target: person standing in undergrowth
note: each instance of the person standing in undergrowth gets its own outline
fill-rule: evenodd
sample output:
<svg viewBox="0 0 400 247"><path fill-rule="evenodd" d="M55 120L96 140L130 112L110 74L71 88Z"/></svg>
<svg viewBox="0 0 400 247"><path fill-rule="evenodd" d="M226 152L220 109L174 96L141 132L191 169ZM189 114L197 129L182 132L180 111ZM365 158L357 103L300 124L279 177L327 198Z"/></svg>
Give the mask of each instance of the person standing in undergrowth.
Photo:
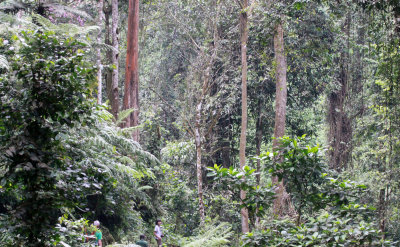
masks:
<svg viewBox="0 0 400 247"><path fill-rule="evenodd" d="M143 235L140 235L140 240L136 242L136 245L138 245L142 247L148 247L148 244L146 240L145 242L145 235L141 234Z"/></svg>
<svg viewBox="0 0 400 247"><path fill-rule="evenodd" d="M156 221L156 225L154 230L154 234L157 242L157 246L162 246L162 236L163 238L162 229L161 227L162 221L158 219Z"/></svg>
<svg viewBox="0 0 400 247"><path fill-rule="evenodd" d="M97 221L94 221L93 225L94 225L96 229L95 232L95 238L96 240L95 245L98 246L102 247L103 246L102 243L102 233L99 228L100 224L100 222L96 220Z"/></svg>

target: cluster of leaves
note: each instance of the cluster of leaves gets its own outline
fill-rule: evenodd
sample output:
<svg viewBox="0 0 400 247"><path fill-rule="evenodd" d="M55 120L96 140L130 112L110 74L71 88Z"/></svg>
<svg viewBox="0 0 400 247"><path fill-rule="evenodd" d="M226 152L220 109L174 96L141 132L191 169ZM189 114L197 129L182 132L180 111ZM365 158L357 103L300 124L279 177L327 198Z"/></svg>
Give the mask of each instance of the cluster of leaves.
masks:
<svg viewBox="0 0 400 247"><path fill-rule="evenodd" d="M71 162L66 156L65 150L59 136L76 123L90 124L85 117L91 112L91 102L87 99L89 94L88 85L95 80L94 69L84 60L85 46L74 39L57 37L53 32L31 31L24 31L14 37L19 40L22 45L18 52L10 55L10 72L1 74L0 83L1 110L0 115L0 140L2 152L0 163L2 168L1 191L1 197L7 197L11 199L2 202L7 213L13 215L10 228L22 242L27 241L44 245L44 241L54 239L55 233L51 227L57 219L57 209L64 206L71 207L76 203L78 194L69 193L68 187L58 182L69 180L65 176Z"/></svg>
<svg viewBox="0 0 400 247"><path fill-rule="evenodd" d="M351 201L360 197L361 193L365 192L367 186L348 180L341 180L328 175L329 171L328 168L321 158L319 145L313 146L308 144L307 138L304 134L302 137L283 137L279 139L279 146L275 152L267 152L260 155L259 159L265 163L265 170L273 176L277 176L279 180L283 180L288 191L291 195L294 205L300 217L303 211L311 212L326 208L327 205L335 207L347 204Z"/></svg>
<svg viewBox="0 0 400 247"><path fill-rule="evenodd" d="M213 246L217 247L230 246L230 238L232 237L233 233L229 224L230 223L225 222L215 223L218 221L215 219L208 222L203 226L200 227L196 235L188 238L184 238L179 241L179 246L190 247L197 247L208 246L213 247Z"/></svg>
<svg viewBox="0 0 400 247"><path fill-rule="evenodd" d="M73 246L82 245L85 241L85 234L87 237L91 233L95 231L95 227L93 225L89 225L89 221L83 218L77 220L69 219L67 213L59 218L59 222L56 226L56 228L60 234L59 239L59 243L65 246Z"/></svg>
<svg viewBox="0 0 400 247"><path fill-rule="evenodd" d="M264 224L262 230L257 230L243 236L242 242L243 246L370 246L395 246L393 242L382 240L383 233L377 230L373 215L375 208L359 204L360 197L366 192L366 186L349 180L341 180L328 175L329 171L319 157L319 146L309 146L306 138L303 136L294 138L284 137L280 139L280 145L275 152L266 152L257 159L266 162L264 169L270 176L275 176L284 181L286 187L292 197L293 203L299 216L296 223L289 221L275 221ZM246 200L242 202L241 206L246 207L251 211L259 210L261 216L264 209L273 203L274 193L273 186L261 193L260 186L255 186L252 174L256 171L247 167L243 170L223 168L216 165L210 169L209 175L222 182L229 190L236 191L243 190L248 192ZM301 213L307 215L307 220L301 222Z"/></svg>
<svg viewBox="0 0 400 247"><path fill-rule="evenodd" d="M213 177L215 181L223 182L221 183L227 186L229 190L237 192L241 191L241 190L246 192L246 197L243 201L242 199L240 205L241 208L245 207L253 214L260 216L264 215L270 204L275 195L274 187L270 186L260 186L256 184L255 177L254 175L256 170L246 166L242 169L232 168L234 167L226 168L221 167L223 166L214 165L214 167L208 167L209 172L206 176Z"/></svg>
<svg viewBox="0 0 400 247"><path fill-rule="evenodd" d="M323 210L314 218L309 218L307 222L298 226L287 220L273 221L266 226L266 230L256 231L243 236L243 246L249 247L252 246L271 246L275 247L280 246L320 246L318 247L326 246L330 247L347 246L398 246L393 241L382 239L383 233L377 230L375 225L361 219L360 215L363 215L363 211L368 210L367 206L353 205L349 205L333 213L329 213ZM351 213L354 217L344 217L343 214L347 214L349 210L357 211L358 215Z"/></svg>
<svg viewBox="0 0 400 247"><path fill-rule="evenodd" d="M252 232L242 238L244 246L281 246L365 246L395 246L392 242L382 240L383 233L379 232L373 222L373 212L375 208L364 205L357 204L361 197L366 191L366 186L349 180L341 180L328 175L329 171L320 159L319 147L308 145L305 136L292 138L284 137L279 140L280 145L275 152L262 154L259 159L268 161L265 167L266 171L284 181L287 189L291 194L294 206L299 215L296 226L294 223L276 221L265 226L265 230ZM307 220L301 224L300 217L302 212L308 215Z"/></svg>
<svg viewBox="0 0 400 247"><path fill-rule="evenodd" d="M0 123L1 164L0 210L2 231L0 235L3 243L10 246L18 246L29 243L33 246L45 246L62 242L77 243L82 239L81 224L65 219L57 225L57 221L66 209L72 218L97 219L112 232L104 236L112 240L112 235L119 239L134 228L143 232L143 221L137 209L153 210L152 203L145 190L151 188L141 181L145 178L154 178L150 165L158 166L159 162L154 156L143 150L139 144L131 140L131 129L120 129L114 122L112 115L100 106L96 106L90 98L91 86L95 80L95 70L86 59L86 46L75 39L57 35L53 32L41 29L34 31L24 31L13 35L14 42L18 44L15 49L8 51L9 70L3 70L0 79L1 118Z"/></svg>
<svg viewBox="0 0 400 247"><path fill-rule="evenodd" d="M78 125L69 131L68 135L63 136L63 141L70 157L75 163L76 167L75 171L79 173L81 181L85 181L84 186L91 190L81 198L82 208L86 209L82 212L75 213L91 219L98 219L110 232L114 239L119 240L123 238L130 237L129 232L138 235L143 232L143 223L142 216L148 212L154 211L154 206L147 192L151 188L148 183L154 176L151 167L157 167L160 163L153 155L143 150L139 144L131 139L132 128L122 129L116 125L121 121L114 122L112 114L101 107L94 111L91 117L93 124L89 126Z"/></svg>
<svg viewBox="0 0 400 247"><path fill-rule="evenodd" d="M185 236L189 236L198 223L199 218L197 208L196 192L188 187L188 182L184 180L177 174L176 174L170 169L167 174L168 184L166 184L166 189L165 196L163 201L163 205L167 207L169 212L175 212L173 213L168 213L169 219L173 221L169 228L171 232L179 233Z"/></svg>
<svg viewBox="0 0 400 247"><path fill-rule="evenodd" d="M305 206L318 207L322 207L319 204L321 197L320 185L325 181L321 176L321 174L327 171L325 164L321 162L319 155L318 157L319 146L312 147L305 144L305 136L292 138L286 137L279 139L279 148L274 152L267 152L260 155L260 159L263 161L267 161L265 167L270 174L279 178L279 180L285 179L285 184L288 189L295 204L296 209L299 213Z"/></svg>

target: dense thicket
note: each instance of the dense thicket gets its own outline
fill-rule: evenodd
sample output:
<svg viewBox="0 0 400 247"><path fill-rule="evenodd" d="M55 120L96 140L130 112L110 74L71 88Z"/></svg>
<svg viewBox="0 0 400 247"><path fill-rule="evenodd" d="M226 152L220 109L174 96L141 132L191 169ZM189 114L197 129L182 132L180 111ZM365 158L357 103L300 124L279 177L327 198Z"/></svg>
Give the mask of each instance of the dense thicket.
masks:
<svg viewBox="0 0 400 247"><path fill-rule="evenodd" d="M155 219L162 218L166 244L173 246L395 246L400 237L399 216L399 85L400 3L396 0L372 1L319 1L299 0L287 1L147 0L143 1L105 0L102 7L95 1L25 1L8 0L0 2L0 95L1 99L0 138L0 240L10 246L63 244L80 245L83 227L97 218L102 224L106 244L134 242L140 232L152 237Z"/></svg>

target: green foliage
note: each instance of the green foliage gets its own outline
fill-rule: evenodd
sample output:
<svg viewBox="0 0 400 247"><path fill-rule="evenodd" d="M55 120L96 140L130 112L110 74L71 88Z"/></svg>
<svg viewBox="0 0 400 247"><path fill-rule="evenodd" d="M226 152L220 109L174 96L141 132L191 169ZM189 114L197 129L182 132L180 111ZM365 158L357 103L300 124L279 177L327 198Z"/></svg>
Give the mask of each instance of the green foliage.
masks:
<svg viewBox="0 0 400 247"><path fill-rule="evenodd" d="M170 229L169 231L174 233L178 236L171 236L174 234L168 234L170 243L176 242L180 235L184 236L188 236L192 235L199 222L198 205L196 190L192 188L196 184L195 173L194 169L188 169L189 167L193 167L195 160L195 150L194 143L186 141L169 141L161 151L161 156L163 161L169 163L164 165L163 171L165 175L164 177L165 181L162 182L164 191L163 192L163 205L166 209L166 220L164 225L166 228L169 223L170 225Z"/></svg>
<svg viewBox="0 0 400 247"><path fill-rule="evenodd" d="M68 213L59 218L59 222L56 226L56 228L60 234L58 241L62 245L66 246L67 245L72 246L83 245L85 239L85 235L88 235L95 230L93 225L89 225L89 222L83 218L78 220L68 219ZM85 231L86 228L86 233Z"/></svg>
<svg viewBox="0 0 400 247"><path fill-rule="evenodd" d="M199 222L198 205L196 190L191 189L190 183L191 181L190 177L186 176L178 171L173 168L175 167L164 164L163 169L164 176L159 179L157 186L159 187L159 191L162 195L161 208L165 210L161 213L165 214L163 223L167 238L166 241L169 244L175 244L181 236L189 236L193 234L193 230L197 227Z"/></svg>
<svg viewBox="0 0 400 247"><path fill-rule="evenodd" d="M240 208L245 207L253 214L257 214L257 216L261 216L265 214L266 210L271 205L270 203L275 195L274 188L271 186L261 186L257 185L255 179L254 175L255 169L252 169L248 166L244 166L243 170L241 169L237 169L232 167L228 168L223 168L215 164L214 167L208 167L209 172L206 176L214 177L214 181L220 182L227 186L229 190L239 193L238 192L242 190L246 192L246 196L245 200L241 200Z"/></svg>
<svg viewBox="0 0 400 247"><path fill-rule="evenodd" d="M35 13L43 16L47 16L51 14L61 16L69 14L74 14L74 15L82 17L86 19L92 19L91 16L77 8L77 6L69 6L65 4L69 1L51 1L21 0L5 0L0 3L0 10L9 13L16 13L21 10L25 11L29 13Z"/></svg>
<svg viewBox="0 0 400 247"><path fill-rule="evenodd" d="M140 247L139 245L133 244L114 244L110 245L106 245L109 247Z"/></svg>
<svg viewBox="0 0 400 247"><path fill-rule="evenodd" d="M0 68L10 69L9 68L8 62L7 60L4 56L0 55Z"/></svg>
<svg viewBox="0 0 400 247"><path fill-rule="evenodd" d="M161 163L151 154L143 150L139 144L131 139L131 133L115 125L112 114L101 107L94 111L91 117L93 125L77 125L63 138L68 154L77 165L76 171L91 191L81 199L83 206L87 207L84 214L93 219L99 219L103 226L108 228L114 239L119 240L128 240L145 231L142 217L156 209L148 193L152 188L150 182L155 176L152 167L157 168Z"/></svg>
<svg viewBox="0 0 400 247"><path fill-rule="evenodd" d="M17 241L36 243L43 246L48 241L55 237L55 233L51 227L57 219L57 209L64 206L72 206L80 195L67 192L62 180L68 178L68 170L71 163L68 159L60 137L67 127L71 127L80 122L86 122L85 118L91 111L91 102L87 100L88 94L88 85L95 79L93 70L84 58L85 47L74 39L60 37L51 32L37 31L22 31L19 38L22 45L17 54L10 56L10 72L1 75L0 82L1 111L0 130L2 155L0 163L5 172L1 180L2 196L11 196L17 192L17 197L5 204L12 216L10 228L21 239Z"/></svg>
<svg viewBox="0 0 400 247"><path fill-rule="evenodd" d="M19 42L23 45L14 56L10 56L10 73L3 73L1 79L1 145L3 152L0 163L2 167L2 179L0 199L2 210L12 217L7 218L8 225L3 225L18 244L30 242L43 247L53 241L58 242L67 240L61 226L54 229L62 207L72 209L72 214L98 219L105 223L117 238L124 236L120 230L127 231L142 224L141 216L135 211L135 205L140 204L142 208L152 209L152 204L146 192L150 187L139 182L146 177L155 177L149 168L152 164L156 166L160 163L155 157L141 148L139 144L131 140L130 133L119 128L113 123L111 114L100 108L96 110L89 98L91 82L95 80L93 68L85 61L84 53L86 49L84 45L72 38L64 38L47 31L22 32ZM74 242L73 238L69 237L68 241ZM38 225L33 222L44 222Z"/></svg>
<svg viewBox="0 0 400 247"><path fill-rule="evenodd" d="M305 206L310 205L318 209L319 205L321 191L320 190L320 186L324 181L320 174L327 172L327 166L322 162L318 153L319 151L319 146L312 147L306 144L306 136L292 138L286 137L279 139L279 146L276 151L272 153L268 152L261 155L260 158L263 161L267 160L270 161L266 163L265 168L271 175L276 176L281 180L285 179L285 184L291 194L296 206L297 211L301 211Z"/></svg>
<svg viewBox="0 0 400 247"><path fill-rule="evenodd" d="M164 161L165 161L170 164L172 164L176 166L181 167L188 164L193 164L195 160L195 146L193 142L188 142L180 141L182 142L175 141L177 142L167 142L165 146L161 151L162 156Z"/></svg>
<svg viewBox="0 0 400 247"><path fill-rule="evenodd" d="M311 213L315 210L323 209L329 206L339 207L359 198L362 192L365 192L367 186L348 180L341 180L327 175L331 173L322 160L320 153L320 148L318 145L314 146L309 145L306 136L292 138L284 137L279 139L279 146L275 152L267 152L260 155L259 160L266 162L265 166L265 170L273 176L277 176L280 180L284 180L287 190L290 194L300 218L303 211Z"/></svg>
<svg viewBox="0 0 400 247"><path fill-rule="evenodd" d="M9 216L8 216L4 214L0 214L0 242L5 246L16 246L16 242L13 235L7 230L7 226L9 222Z"/></svg>
<svg viewBox="0 0 400 247"><path fill-rule="evenodd" d="M99 30L90 15L97 15L95 1L55 0L2 0L0 4L0 112L0 178L0 245L17 246L25 243L19 229L28 223L18 224L30 211L48 214L51 222L43 221L49 237L59 244L79 245L79 240L64 233L62 227L74 228L72 219L54 228L66 207L70 213L69 217L99 219L118 241L126 243L146 231L146 223L160 216L165 220L166 242L178 245L179 237L193 235L199 221L196 202L195 151L190 130L194 127L196 105L202 101L202 165L222 164L210 172L215 180L204 178L204 200L208 217L219 215L238 233L240 228L238 206L248 206L251 214L263 215L272 204L273 189L269 183L272 174L282 179L299 214L298 223L277 222L264 226L275 233L254 233L264 245L354 246L368 243L361 235L373 239L370 245L379 245L372 221L378 222L388 238L400 236L399 177L400 148L399 67L399 10L397 0L379 1L253 1L245 11L249 14L249 41L247 45L249 113L248 125L247 156L255 155L259 146L270 146L273 129L276 72L273 47L274 27L278 19L283 21L288 87L287 111L285 132L289 135L306 135L318 138L326 146L326 98L322 94L343 92L343 107L332 107L331 111L345 113L349 121L345 123L340 121L334 127L347 129L352 139L342 147L352 152L347 171L337 174L327 170L320 147L311 145L303 138L285 138L279 150L262 154L259 159L266 167L261 175L261 188L255 185L255 172L229 168L237 159L240 124L240 40L238 36L238 14L242 11L236 1L164 0L143 1L140 7L141 29L140 41L141 121L141 145L131 140L130 133L134 128L120 129L103 106L93 106L89 96L95 88L94 77L81 80L84 72L75 69L76 64L68 68L69 58L65 53L53 59L50 52L63 53L69 41L78 44L72 49L84 60L95 57L87 48L98 47L112 49L110 45L98 44L92 36ZM49 34L60 42L44 38L42 43L35 44L44 56L36 59L29 39L38 34L22 35L20 28L42 29L42 35ZM119 31L126 26L127 1L120 1ZM52 210L44 206L28 208L35 196L45 198ZM120 34L120 60L124 61L125 37ZM238 193L240 189L248 190L248 197L242 205ZM200 98L201 84L208 78L210 85ZM103 37L109 35L109 26L101 29ZM363 204L368 202L378 208L376 212ZM38 78L38 89L34 94L34 77ZM63 83L49 84L53 77ZM159 157L168 164L160 164L155 157ZM336 220L340 230L333 233ZM351 233L351 229L358 229L362 234ZM119 112L123 119L129 112ZM360 229L363 220L367 230ZM64 60L65 64L57 64L58 59ZM104 64L109 58L102 54ZM33 189L35 181L41 185ZM59 38L66 35L75 39ZM122 62L119 70L125 70ZM74 86L66 86L71 80Z"/></svg>
<svg viewBox="0 0 400 247"><path fill-rule="evenodd" d="M243 246L366 246L395 246L394 242L382 240L383 233L378 231L376 226L373 222L373 212L375 208L357 203L365 192L367 186L347 180L342 180L331 177L325 172L329 172L318 156L318 146L312 147L306 144L305 136L293 138L285 137L279 139L280 146L275 153L266 153L260 156L261 161L269 160L264 169L272 175L284 180L286 188L290 192L299 217L295 225L292 221L274 221L265 225L262 231L255 231L243 236ZM306 213L308 217L302 224L300 218L302 213Z"/></svg>
<svg viewBox="0 0 400 247"><path fill-rule="evenodd" d="M216 221L206 223L203 227L199 227L197 235L181 240L178 246L189 247L215 247L230 246L230 241L229 240L233 233L232 233L231 229L230 224L226 222L216 223Z"/></svg>
<svg viewBox="0 0 400 247"><path fill-rule="evenodd" d="M317 246L321 247L338 246L398 246L393 242L382 238L383 234L377 230L375 225L365 221L355 213L350 217L344 217L349 209L344 209L331 213L324 211L320 211L318 215L314 218L309 218L307 222L298 226L287 220L279 221L274 221L266 225L264 230L256 231L243 236L243 241L242 246L250 247L253 246L270 246L274 247L281 246ZM367 208L361 206L354 210L359 212Z"/></svg>

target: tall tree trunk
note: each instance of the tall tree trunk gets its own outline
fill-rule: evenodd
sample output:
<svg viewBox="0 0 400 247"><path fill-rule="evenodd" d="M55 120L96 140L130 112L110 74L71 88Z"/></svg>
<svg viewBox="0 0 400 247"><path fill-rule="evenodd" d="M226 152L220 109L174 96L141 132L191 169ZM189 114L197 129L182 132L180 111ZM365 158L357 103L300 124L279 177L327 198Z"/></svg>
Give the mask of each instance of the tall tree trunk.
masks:
<svg viewBox="0 0 400 247"><path fill-rule="evenodd" d="M378 212L379 216L379 229L383 232L385 232L386 215L386 188L382 188L384 189L380 189L379 198Z"/></svg>
<svg viewBox="0 0 400 247"><path fill-rule="evenodd" d="M398 35L396 36L400 36L400 7L398 6L394 8L394 17L395 29L395 33Z"/></svg>
<svg viewBox="0 0 400 247"><path fill-rule="evenodd" d="M286 80L287 68L285 55L284 48L283 29L281 21L275 25L274 43L274 47L276 66L276 107L275 118L274 135L273 148L275 149L279 147L279 138L283 137L285 133L286 110L287 96L287 87ZM295 213L294 209L292 205L290 197L286 191L284 186L283 181L279 182L277 177L273 177L273 182L277 187L277 193L276 198L274 201L273 210L275 215L280 216L289 215L293 216Z"/></svg>
<svg viewBox="0 0 400 247"><path fill-rule="evenodd" d="M263 133L263 124L262 126L263 120L263 109L262 111L263 104L263 100L259 99L258 104L258 113L256 125L256 134L255 138L256 146L256 156L259 156L261 153L261 148ZM261 168L260 160L257 160L257 165L256 170L257 168L256 183L258 185L260 185L261 178L260 174Z"/></svg>
<svg viewBox="0 0 400 247"><path fill-rule="evenodd" d="M97 76L98 83L97 96L97 102L98 104L102 104L102 71L101 54L101 50L99 46L97 49L97 69L98 67ZM101 43L101 39L103 18L103 0L98 0L98 24L100 28L99 29L97 37L97 43L99 44Z"/></svg>
<svg viewBox="0 0 400 247"><path fill-rule="evenodd" d="M105 16L105 44L112 46L111 35L112 32L110 24L110 15L112 14L112 10L111 5L108 0L104 1L103 9ZM112 69L107 69L105 72L105 81L107 98L110 102L111 107L113 105L112 88ZM112 63L112 50L108 49L106 51L106 64L108 64Z"/></svg>
<svg viewBox="0 0 400 247"><path fill-rule="evenodd" d="M201 225L203 225L205 220L205 214L203 198L203 188L202 167L202 142L201 125L202 103L203 100L201 99L196 108L195 128L194 132L195 136L196 156L196 165L197 183L198 191L199 209L200 219Z"/></svg>
<svg viewBox="0 0 400 247"><path fill-rule="evenodd" d="M348 96L349 80L349 53L348 55L350 32L350 14L348 14L342 29L346 34L348 39L347 44L347 48L341 52L340 61L340 69L337 80L339 83L340 88L337 90L330 93L328 97L328 117L329 129L328 138L330 146L329 153L329 164L330 168L339 171L346 169L351 157L352 126L351 121L346 111L346 100Z"/></svg>
<svg viewBox="0 0 400 247"><path fill-rule="evenodd" d="M263 132L262 120L263 120L262 102L264 102L260 99L259 98L258 105L258 115L256 125L256 135L255 139L256 143L256 156L259 156L261 152L261 148ZM256 184L260 186L261 178L260 174L261 168L260 160L257 160L257 165L256 170L257 170L256 180ZM254 227L258 229L260 225L260 217L256 216L255 217ZM258 207L256 210L256 214L259 212Z"/></svg>
<svg viewBox="0 0 400 247"><path fill-rule="evenodd" d="M201 92L196 108L195 123L194 129L192 134L195 138L196 154L196 166L198 189L199 208L200 220L201 225L203 225L205 221L205 212L203 198L203 173L202 156L203 138L207 135L207 131L203 131L206 126L204 126L204 121L202 121L204 113L203 112L203 104L211 88L210 81L212 77L211 75L214 62L217 56L219 38L218 33L218 22L216 21L218 18L218 14L213 26L213 43L209 47L212 52L211 56L207 56L207 53L201 49L199 53L199 57L206 61L205 69L200 71L204 72L201 77L203 78ZM213 120L206 129L212 129L216 123ZM214 1L214 7L217 8L217 1Z"/></svg>
<svg viewBox="0 0 400 247"><path fill-rule="evenodd" d="M112 55L112 62L115 67L113 70L112 75L112 86L111 84L112 92L112 103L111 107L112 109L112 113L116 119L118 118L119 106L119 92L118 88L119 76L119 52L118 25L119 18L118 9L118 0L112 0L112 45L114 49L113 48Z"/></svg>
<svg viewBox="0 0 400 247"><path fill-rule="evenodd" d="M129 0L128 22L127 41L126 71L125 76L125 88L124 93L123 108L126 109L133 108L134 110L129 119L126 123L126 127L138 126L139 122L139 84L138 61L139 46L138 44L139 22L139 0ZM139 141L139 130L135 130L132 135L134 141Z"/></svg>
<svg viewBox="0 0 400 247"><path fill-rule="evenodd" d="M199 207L199 211L201 223L203 226L205 219L205 214L203 198L203 179L202 168L203 170L202 161L202 154L203 138L205 134L201 129L205 127L202 122L203 110L203 103L209 91L210 87L211 70L215 60L217 51L216 44L218 41L218 37L215 33L214 38L214 42L213 53L209 59L205 69L203 79L202 92L200 98L196 107L196 114L195 121L194 134L196 150L196 167L198 187ZM217 31L215 25L215 32ZM205 56L204 52L202 55ZM211 125L207 127L212 127Z"/></svg>
<svg viewBox="0 0 400 247"><path fill-rule="evenodd" d="M241 46L242 82L242 87L241 85L242 93L242 112L241 127L239 156L240 164L240 168L244 169L243 168L246 164L246 158L245 154L246 144L247 118L247 50L248 32L248 28L247 24L248 20L247 12L248 0L241 0L240 26ZM249 217L247 208L243 207L241 210L241 218L242 232L245 233L249 232ZM240 197L242 201L246 199L246 192L242 190L240 192Z"/></svg>

